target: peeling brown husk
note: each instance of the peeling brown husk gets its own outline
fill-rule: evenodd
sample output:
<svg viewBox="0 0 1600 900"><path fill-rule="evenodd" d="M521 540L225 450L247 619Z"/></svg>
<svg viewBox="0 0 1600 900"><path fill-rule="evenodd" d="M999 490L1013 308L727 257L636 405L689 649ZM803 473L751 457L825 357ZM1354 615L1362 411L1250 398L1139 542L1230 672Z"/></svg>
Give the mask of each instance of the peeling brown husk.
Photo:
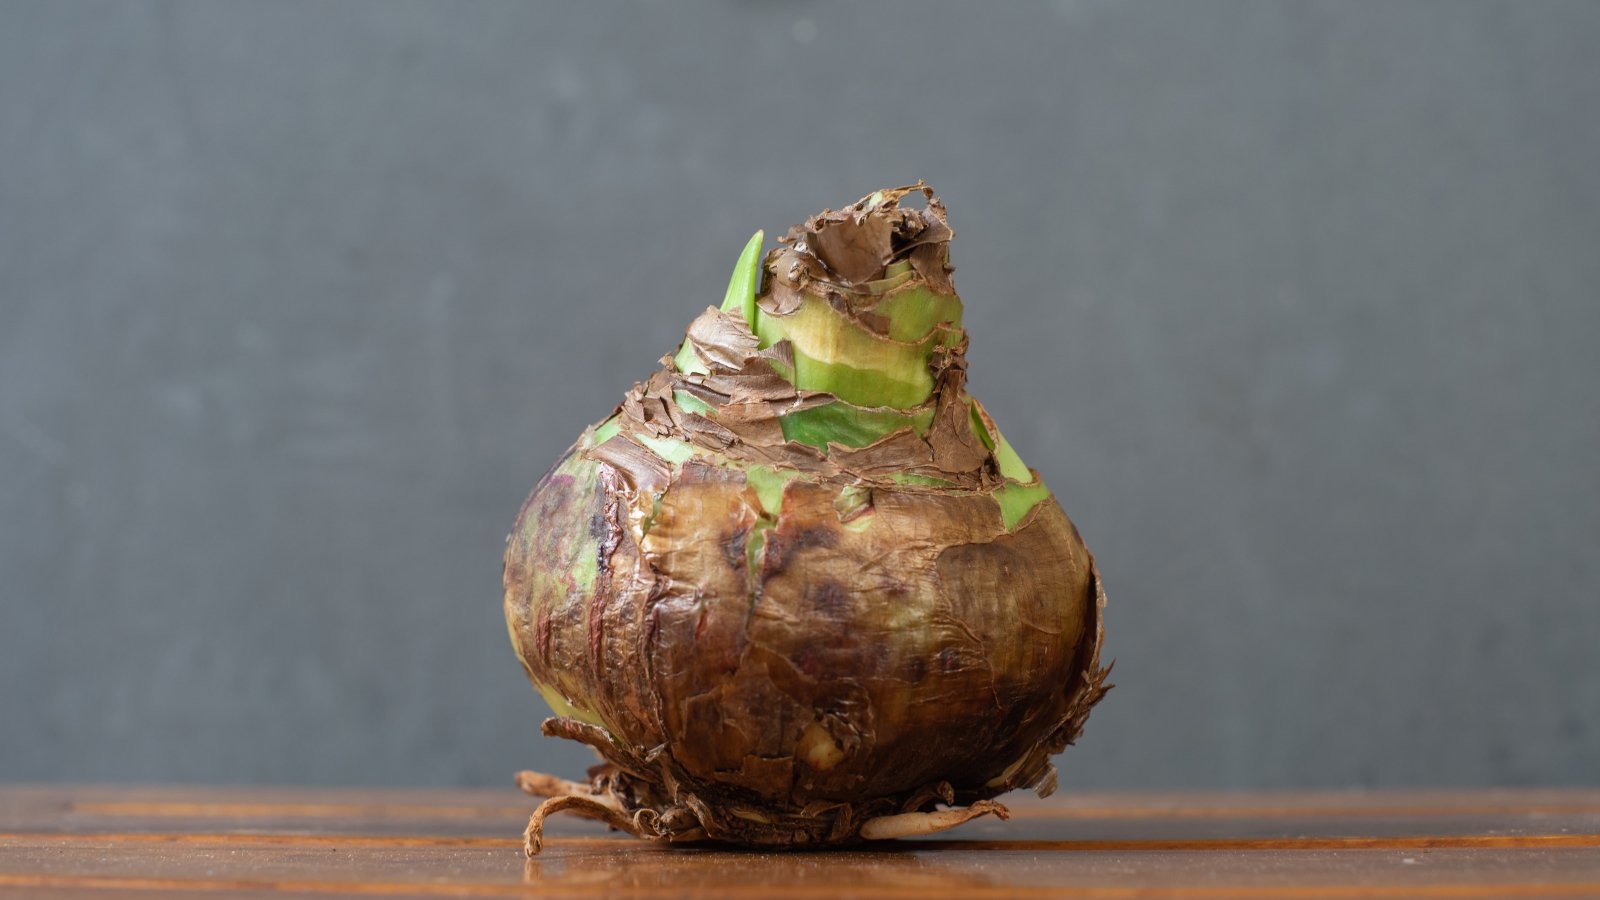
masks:
<svg viewBox="0 0 1600 900"><path fill-rule="evenodd" d="M527 847L537 852L545 815L566 809L647 839L820 846L938 831L977 815L1005 813L992 798L1016 788L1055 789L1051 757L1079 737L1091 708L1109 687L1099 663L1105 597L1093 559L1054 497L1045 497L1009 526L998 502L1002 491L1040 485L1005 473L965 389L965 338L958 321L932 323L926 357L928 397L896 412L927 424L888 431L862 447L787 440L784 417L833 405L851 415L872 416L802 383L790 341L763 342L740 313L708 309L687 329L698 372L679 371L672 358L626 396L605 425L591 428L532 492L508 541L503 585L511 639L528 675L561 714L545 722L544 733L587 743L604 759L582 784L524 772L518 784L547 800L529 824ZM764 260L758 312L781 324L807 304L825 305L888 357L916 344L891 338L878 287L890 278L953 303L945 210L925 186L879 193L796 226ZM923 210L899 205L913 191L927 197Z"/></svg>

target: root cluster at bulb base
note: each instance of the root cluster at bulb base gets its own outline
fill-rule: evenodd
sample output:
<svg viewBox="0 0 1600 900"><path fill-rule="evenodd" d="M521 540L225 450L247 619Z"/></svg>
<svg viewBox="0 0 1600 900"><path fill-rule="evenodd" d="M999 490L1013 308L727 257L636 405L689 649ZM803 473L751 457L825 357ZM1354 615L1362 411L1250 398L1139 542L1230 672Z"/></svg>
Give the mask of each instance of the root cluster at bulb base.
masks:
<svg viewBox="0 0 1600 900"><path fill-rule="evenodd" d="M720 830L720 840L747 846L793 847L846 845L860 842L922 836L940 832L987 814L1009 819L1009 809L995 800L976 800L969 805L924 811L920 808L935 803L954 804L954 791L947 781L926 788L899 804L899 813L891 801L880 800L859 804L827 804L797 815L778 816L733 806L723 811L735 821ZM699 822L710 810L694 796L679 804L663 808L639 805L626 777L603 765L587 785L532 771L518 772L516 780L519 788L531 796L546 798L533 813L524 832L524 852L530 858L542 851L544 819L562 811L601 821L615 829L643 839L680 843L703 842L713 838Z"/></svg>

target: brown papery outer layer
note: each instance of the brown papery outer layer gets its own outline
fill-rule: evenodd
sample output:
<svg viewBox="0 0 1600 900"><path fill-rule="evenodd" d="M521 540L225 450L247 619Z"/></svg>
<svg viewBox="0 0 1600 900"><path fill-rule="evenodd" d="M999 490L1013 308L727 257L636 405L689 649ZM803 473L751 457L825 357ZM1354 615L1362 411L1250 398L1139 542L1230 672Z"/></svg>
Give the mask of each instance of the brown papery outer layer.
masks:
<svg viewBox="0 0 1600 900"><path fill-rule="evenodd" d="M589 722L558 716L544 730L591 744L606 761L591 772L591 788L615 802L635 833L668 838L713 838L757 845L854 842L866 820L950 803L973 804L1017 787L1055 788L1051 756L1075 739L1106 686L1099 663L1104 597L1092 557L1054 498L1044 499L1008 530L993 493L1008 482L970 424L962 340L931 357L933 427L892 433L865 447L820 449L784 440L778 415L833 401L831 396L798 389L780 374L793 365L785 343L762 349L742 316L710 309L689 328L688 339L709 372L686 376L669 361L618 405L615 435L597 443L593 427L536 487L509 538L504 579L506 612L514 646L531 680L570 701ZM780 316L796 292L822 297L847 316L871 305L859 289L895 260L910 260L917 283L951 295L944 210L929 192L927 209L899 208L902 188L808 220L766 258L762 310ZM767 509L748 472L757 465L787 476L776 511ZM893 480L897 471L939 478L949 487L907 486ZM673 462L646 445L670 440L690 455ZM712 407L710 412L687 412L674 398L681 391Z"/></svg>

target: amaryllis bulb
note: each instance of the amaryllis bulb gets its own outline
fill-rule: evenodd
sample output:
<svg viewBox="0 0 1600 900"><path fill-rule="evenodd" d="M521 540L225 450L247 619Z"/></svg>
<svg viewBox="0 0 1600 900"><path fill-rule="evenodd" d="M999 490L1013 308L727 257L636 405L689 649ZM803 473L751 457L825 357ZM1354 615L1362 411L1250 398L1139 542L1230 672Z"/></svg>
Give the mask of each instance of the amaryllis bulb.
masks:
<svg viewBox="0 0 1600 900"><path fill-rule="evenodd" d="M1107 686L1099 663L1104 597L1092 556L1040 477L1025 465L980 404L966 393L962 304L951 283L945 209L926 186L881 191L796 227L763 257L759 231L739 259L724 302L695 318L680 349L577 442L533 490L507 543L504 604L513 645L530 679L556 713L543 731L588 743L604 758L583 783L523 772L521 786L548 799L530 821L526 847L537 853L545 815L565 808L644 837L767 845L825 845L925 833L1005 809L990 799L1014 788L1055 789L1051 757L1075 739ZM926 197L925 208L900 205L912 193Z"/></svg>

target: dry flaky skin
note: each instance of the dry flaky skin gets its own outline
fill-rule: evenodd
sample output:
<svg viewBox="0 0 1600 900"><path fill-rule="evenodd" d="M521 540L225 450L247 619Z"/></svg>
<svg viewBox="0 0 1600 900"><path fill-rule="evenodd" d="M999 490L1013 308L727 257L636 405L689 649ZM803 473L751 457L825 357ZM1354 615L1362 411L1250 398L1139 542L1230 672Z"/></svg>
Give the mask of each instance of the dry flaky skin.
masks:
<svg viewBox="0 0 1600 900"><path fill-rule="evenodd" d="M588 430L532 492L508 541L504 580L510 636L527 673L558 712L544 732L588 743L605 759L585 785L523 772L519 785L549 799L529 823L527 850L537 852L544 816L563 808L644 837L767 845L822 845L925 833L1005 809L989 799L1017 787L1054 790L1053 756L1078 736L1110 670L1098 667L1104 597L1093 561L1073 525L1034 474L1003 465L1000 433L964 392L964 339L947 260L950 228L930 191L926 210L900 207L903 188L812 218L766 256L764 286L752 316L710 309L688 329L689 366L673 360L628 394L612 419ZM861 420L884 413L919 417L920 426L892 427L852 445L787 440L793 414L821 410ZM879 408L853 405L808 383L877 364L913 386ZM918 303L948 303L954 314L908 326L883 299L897 290ZM842 393L873 390L869 380L828 382ZM1006 517L999 497L1034 491ZM807 316L833 317L820 333L800 330ZM891 367L908 353L916 378ZM904 286L881 290L891 270Z"/></svg>

